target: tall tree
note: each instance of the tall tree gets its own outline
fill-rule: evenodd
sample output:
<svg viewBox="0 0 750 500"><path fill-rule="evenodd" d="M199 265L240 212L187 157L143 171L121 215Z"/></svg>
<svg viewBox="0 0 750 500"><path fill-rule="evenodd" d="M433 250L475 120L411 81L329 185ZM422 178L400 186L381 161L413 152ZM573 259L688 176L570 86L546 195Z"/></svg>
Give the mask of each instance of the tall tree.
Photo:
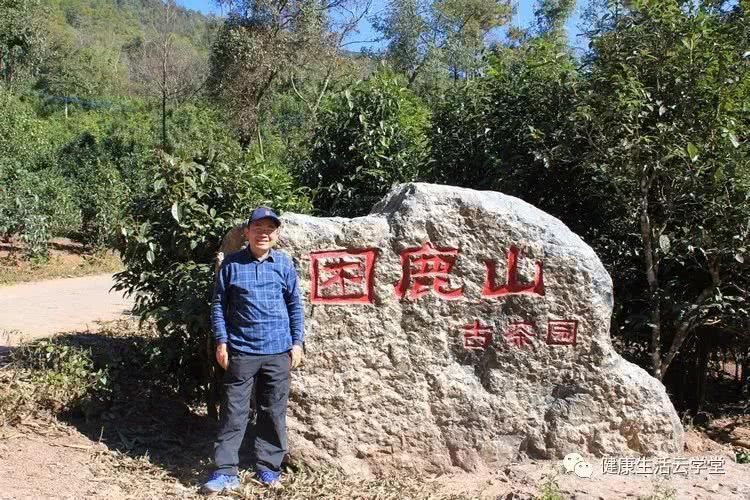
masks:
<svg viewBox="0 0 750 500"><path fill-rule="evenodd" d="M197 93L204 83L207 73L207 59L197 51L195 47L177 34L177 21L182 12L174 0L163 0L159 17L152 24L147 34L148 39L140 41L130 49L131 57L130 66L133 78L150 95L158 96L160 103L161 139L162 149L168 149L167 117L169 104L177 104Z"/></svg>
<svg viewBox="0 0 750 500"><path fill-rule="evenodd" d="M24 72L33 72L41 61L45 44L43 16L39 0L0 0L0 79L6 83L11 84Z"/></svg>
<svg viewBox="0 0 750 500"><path fill-rule="evenodd" d="M743 50L748 39L747 14L741 3L729 8L722 2L697 3L687 0L634 0L626 4L616 2L609 7L610 28L594 35L590 85L578 110L579 134L592 145L585 161L592 175L609 183L610 202L621 206L619 225L634 236L630 262L642 269L630 283L635 296L623 297L632 309L647 308L652 375L661 379L688 337L707 327L744 331L748 323L746 263L750 233L750 159L748 102L750 86L750 71ZM610 249L625 253L628 245ZM617 271L626 276L630 269L622 268ZM646 295L637 293L645 284ZM622 241L622 234L612 239Z"/></svg>
<svg viewBox="0 0 750 500"><path fill-rule="evenodd" d="M564 33L564 26L566 22L571 16L576 5L576 0L538 0L535 12L538 29L543 33L551 33L560 34Z"/></svg>
<svg viewBox="0 0 750 500"><path fill-rule="evenodd" d="M482 67L481 56L485 47L485 38L489 32L507 23L512 12L510 0L393 0L389 3L383 20L375 20L375 27L388 43L387 56L394 66L407 76L410 86L429 69L436 71L455 80L478 76Z"/></svg>
<svg viewBox="0 0 750 500"><path fill-rule="evenodd" d="M261 116L268 107L275 88L283 84L291 84L306 101L316 109L329 86L330 78L348 34L354 31L369 7L369 0L219 0L220 4L228 7L229 13L212 49L209 90L224 106L246 145L256 136ZM305 97L299 89L299 76L309 67L317 67L324 76L315 96Z"/></svg>

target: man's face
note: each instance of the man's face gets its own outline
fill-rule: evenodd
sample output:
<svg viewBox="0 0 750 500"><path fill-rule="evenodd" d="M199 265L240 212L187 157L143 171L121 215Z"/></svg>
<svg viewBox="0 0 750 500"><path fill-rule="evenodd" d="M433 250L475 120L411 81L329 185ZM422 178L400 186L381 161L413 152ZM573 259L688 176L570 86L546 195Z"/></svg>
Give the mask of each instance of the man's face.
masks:
<svg viewBox="0 0 750 500"><path fill-rule="evenodd" d="M275 244L278 238L279 232L278 227L272 219L268 218L264 218L253 222L244 230L245 237L253 253L258 256L263 254L272 248Z"/></svg>

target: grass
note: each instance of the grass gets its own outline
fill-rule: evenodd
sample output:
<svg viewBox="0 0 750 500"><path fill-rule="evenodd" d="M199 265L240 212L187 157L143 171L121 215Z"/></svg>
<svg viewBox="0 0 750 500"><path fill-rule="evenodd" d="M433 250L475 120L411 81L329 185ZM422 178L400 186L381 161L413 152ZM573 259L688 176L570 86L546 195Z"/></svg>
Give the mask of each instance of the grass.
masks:
<svg viewBox="0 0 750 500"><path fill-rule="evenodd" d="M52 255L47 261L38 263L17 259L13 256L0 257L0 286L4 286L26 282L60 278L77 277L105 273L112 273L122 270L122 262L116 254L110 253L82 254L74 259L63 257L59 255Z"/></svg>
<svg viewBox="0 0 750 500"><path fill-rule="evenodd" d="M49 416L73 407L83 409L87 408L93 397L98 396L107 390L106 372L101 369L95 369L90 350L82 347L60 344L54 340L44 339L17 348L10 356L10 362L0 368L0 425L14 425L29 416L36 416L43 412Z"/></svg>
<svg viewBox="0 0 750 500"><path fill-rule="evenodd" d="M664 482L656 482L654 485L654 491L650 495L638 497L641 500L676 500L676 490L668 484Z"/></svg>
<svg viewBox="0 0 750 500"><path fill-rule="evenodd" d="M557 481L557 474L546 475L542 483L539 488L539 493L537 497L538 500L563 500L563 497L560 491L559 485Z"/></svg>
<svg viewBox="0 0 750 500"><path fill-rule="evenodd" d="M286 499L295 500L318 499L365 499L392 500L411 499L430 500L469 499L462 495L453 496L442 494L434 484L421 481L408 473L398 477L386 477L367 479L346 476L335 468L322 467L314 470L300 469L282 475L283 485L280 489L268 489L255 480L251 473L240 474L241 488L231 494L234 498L247 499Z"/></svg>

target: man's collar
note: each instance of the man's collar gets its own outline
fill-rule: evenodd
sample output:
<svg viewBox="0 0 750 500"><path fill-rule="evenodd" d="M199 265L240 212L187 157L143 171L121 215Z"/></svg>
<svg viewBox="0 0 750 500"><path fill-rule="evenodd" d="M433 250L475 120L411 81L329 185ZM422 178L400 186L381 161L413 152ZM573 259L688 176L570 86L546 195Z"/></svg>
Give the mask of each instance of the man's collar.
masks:
<svg viewBox="0 0 750 500"><path fill-rule="evenodd" d="M247 250L250 257L250 260L255 260L261 262L267 260L274 262L275 260L274 255L276 250L270 249L269 250L263 259L258 259L252 252L249 245L248 244Z"/></svg>

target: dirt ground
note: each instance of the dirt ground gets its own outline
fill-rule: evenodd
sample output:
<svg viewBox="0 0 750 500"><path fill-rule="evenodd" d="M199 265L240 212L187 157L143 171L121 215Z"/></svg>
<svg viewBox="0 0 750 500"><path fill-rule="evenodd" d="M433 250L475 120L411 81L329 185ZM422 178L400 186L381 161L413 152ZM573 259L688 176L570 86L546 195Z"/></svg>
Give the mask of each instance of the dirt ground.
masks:
<svg viewBox="0 0 750 500"><path fill-rule="evenodd" d="M16 240L7 241L0 239L0 287L13 285L24 282L84 276L95 274L112 273L122 270L122 263L118 255L112 251L97 252L67 238L55 238L49 242L49 257L47 261L41 262L34 262L27 259L24 255L23 244Z"/></svg>
<svg viewBox="0 0 750 500"><path fill-rule="evenodd" d="M28 340L51 335L59 331L86 330L97 330L97 321L109 321L128 314L133 300L123 298L121 292L109 291L114 283L111 273L99 275L25 283L0 288L0 346L16 346L20 340Z"/></svg>
<svg viewBox="0 0 750 500"><path fill-rule="evenodd" d="M99 498L103 499L200 498L198 489L203 474L170 471L152 462L147 454L135 458L109 447L105 443L90 439L72 426L58 422L31 420L21 426L0 428L0 499L48 499ZM680 474L664 477L602 474L602 460L588 460L595 468L591 478L583 478L564 473L559 461L533 461L517 464L510 464L491 473L477 474L463 473L419 480L431 486L427 498L527 499L538 498L547 484L557 483L555 489L565 499L675 498L680 499L750 499L750 465L735 464L727 449L696 434L688 440L699 441L709 448L703 452L679 454L680 458L724 457L724 465L721 474L698 473ZM247 476L245 492L233 496L237 498L263 498L255 495L259 490ZM358 498L354 496L317 495L303 496L292 486L289 491L289 498ZM208 464L200 460L191 470L199 470ZM420 498L406 494L403 498ZM378 498L372 495L359 498Z"/></svg>

